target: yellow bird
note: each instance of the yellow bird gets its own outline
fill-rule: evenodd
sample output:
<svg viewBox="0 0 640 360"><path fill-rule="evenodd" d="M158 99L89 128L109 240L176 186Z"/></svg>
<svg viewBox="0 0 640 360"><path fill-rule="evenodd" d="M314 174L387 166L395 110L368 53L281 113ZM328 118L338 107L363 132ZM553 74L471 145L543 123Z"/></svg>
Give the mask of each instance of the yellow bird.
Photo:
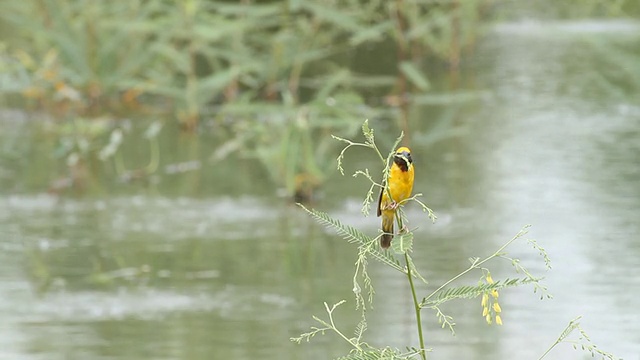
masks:
<svg viewBox="0 0 640 360"><path fill-rule="evenodd" d="M381 238L381 247L386 249L390 246L394 233L394 221L397 209L400 203L411 196L414 180L414 167L412 164L412 159L410 149L406 147L399 147L393 157L393 163L390 168L388 182L389 180L388 192L383 188L380 194L378 204L377 216L382 216L382 228L383 234Z"/></svg>

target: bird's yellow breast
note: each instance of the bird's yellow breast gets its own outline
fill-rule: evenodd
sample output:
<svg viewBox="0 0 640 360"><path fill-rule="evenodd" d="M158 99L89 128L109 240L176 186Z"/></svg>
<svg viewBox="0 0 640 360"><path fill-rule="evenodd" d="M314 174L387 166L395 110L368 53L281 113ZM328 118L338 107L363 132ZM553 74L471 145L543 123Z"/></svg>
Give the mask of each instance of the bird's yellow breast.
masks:
<svg viewBox="0 0 640 360"><path fill-rule="evenodd" d="M394 164L391 167L389 174L389 191L394 201L398 203L411 196L411 191L413 191L413 165L409 165L408 171L403 171L398 165Z"/></svg>
<svg viewBox="0 0 640 360"><path fill-rule="evenodd" d="M414 178L414 168L411 164L407 171L403 171L400 167L395 164L394 163L390 170L390 178L389 182L390 186L390 192L392 197L394 201L398 202L402 201L411 196L413 186Z"/></svg>
<svg viewBox="0 0 640 360"><path fill-rule="evenodd" d="M407 171L403 171L395 162L390 168L389 177L389 192L394 202L399 203L411 196L414 179L414 168L412 164L409 165ZM382 195L381 208L384 210L391 201L386 191Z"/></svg>

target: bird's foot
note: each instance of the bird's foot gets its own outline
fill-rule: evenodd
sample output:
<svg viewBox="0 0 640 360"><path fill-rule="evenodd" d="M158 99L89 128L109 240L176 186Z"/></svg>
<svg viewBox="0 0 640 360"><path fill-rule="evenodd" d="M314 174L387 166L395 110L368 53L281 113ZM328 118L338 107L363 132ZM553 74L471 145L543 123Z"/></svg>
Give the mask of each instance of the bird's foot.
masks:
<svg viewBox="0 0 640 360"><path fill-rule="evenodd" d="M392 201L386 205L385 209L388 210L396 210L398 208L399 204L394 201Z"/></svg>

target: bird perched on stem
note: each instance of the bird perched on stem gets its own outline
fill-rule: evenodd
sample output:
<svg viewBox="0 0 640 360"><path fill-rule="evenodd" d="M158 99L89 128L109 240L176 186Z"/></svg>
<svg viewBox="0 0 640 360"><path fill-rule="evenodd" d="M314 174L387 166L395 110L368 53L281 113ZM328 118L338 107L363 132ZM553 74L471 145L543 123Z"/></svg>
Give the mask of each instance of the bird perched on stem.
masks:
<svg viewBox="0 0 640 360"><path fill-rule="evenodd" d="M380 194L378 204L377 216L382 216L382 228L381 247L386 249L390 246L394 233L394 222L398 206L406 199L411 196L414 180L414 169L410 149L406 147L399 147L393 157L393 162L389 170L388 185L383 187Z"/></svg>

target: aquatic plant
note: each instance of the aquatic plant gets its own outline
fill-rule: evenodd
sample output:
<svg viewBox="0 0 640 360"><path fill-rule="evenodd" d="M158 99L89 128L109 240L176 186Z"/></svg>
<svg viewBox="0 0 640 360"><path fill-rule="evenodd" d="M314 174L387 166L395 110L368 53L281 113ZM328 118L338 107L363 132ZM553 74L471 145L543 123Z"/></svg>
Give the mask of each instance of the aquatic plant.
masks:
<svg viewBox="0 0 640 360"><path fill-rule="evenodd" d="M323 101L341 92L373 87L401 95L410 90L405 81L418 91L428 90L428 80L421 70L423 61L433 57L456 63L461 49L474 41L486 1L426 3L381 0L365 3L344 0L328 2L317 0L298 2L279 1L234 3L208 0L192 0L175 3L161 0L131 1L127 3L46 0L40 1L9 2L1 4L3 26L12 30L12 38L3 38L9 54L4 63L18 62L20 76L6 79L14 85L3 91L19 92L26 98L48 108L64 100L73 103L75 111L97 110L141 103L167 111L174 111L185 127L192 128L203 115L217 115L216 105L241 105L249 100L289 106ZM365 53L373 45L383 45L398 57L385 72L371 74L353 65L353 57Z"/></svg>

